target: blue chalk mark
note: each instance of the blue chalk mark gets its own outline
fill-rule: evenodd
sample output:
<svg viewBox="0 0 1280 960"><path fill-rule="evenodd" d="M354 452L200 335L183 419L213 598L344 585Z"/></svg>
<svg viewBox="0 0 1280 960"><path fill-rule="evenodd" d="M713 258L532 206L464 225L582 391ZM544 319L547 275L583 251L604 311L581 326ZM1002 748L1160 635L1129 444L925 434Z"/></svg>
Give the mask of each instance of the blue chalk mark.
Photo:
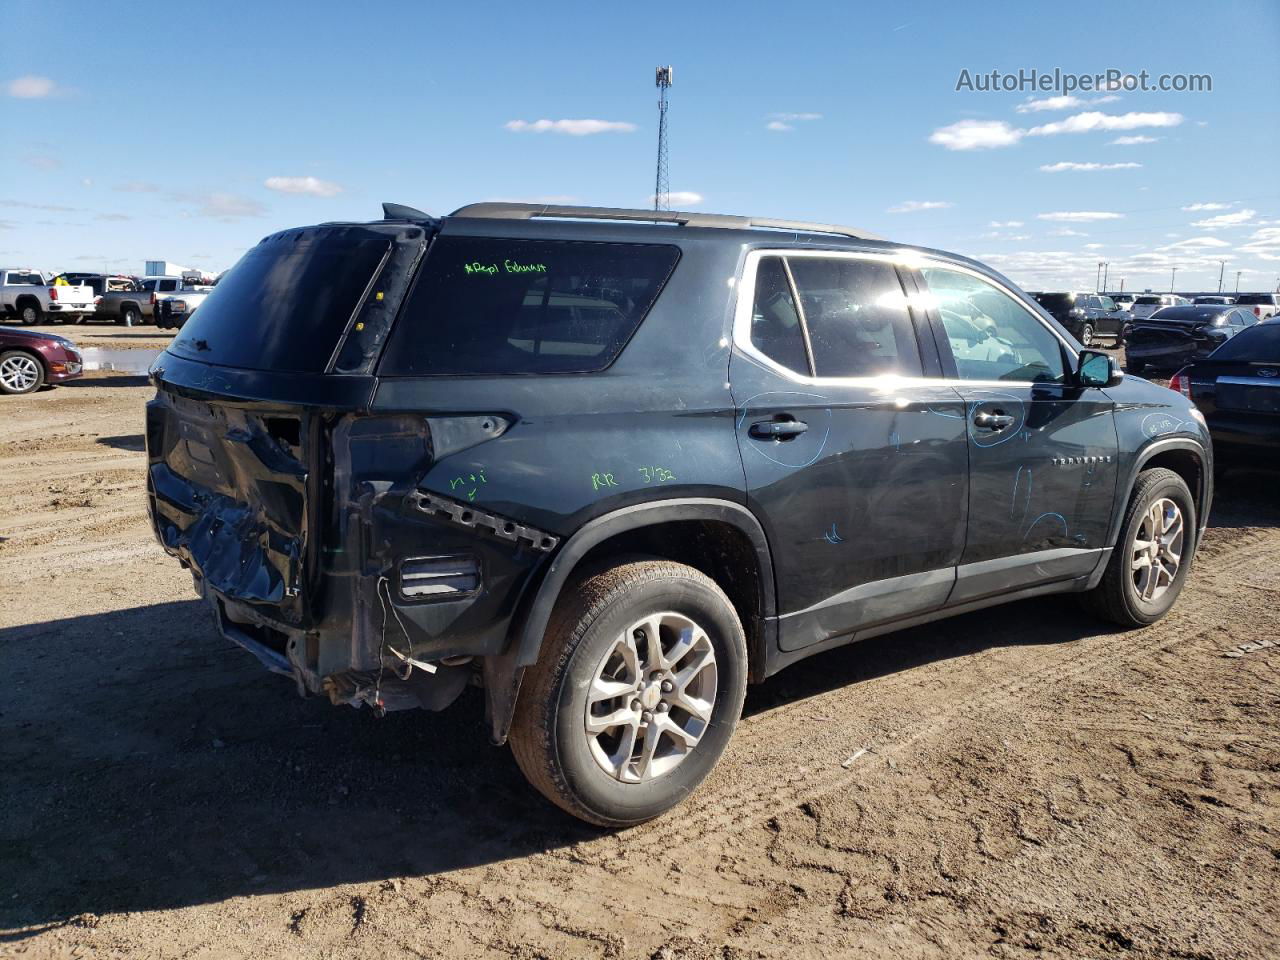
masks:
<svg viewBox="0 0 1280 960"><path fill-rule="evenodd" d="M899 433L895 431L889 435L889 442L893 444L896 452L900 452L901 440Z"/></svg>
<svg viewBox="0 0 1280 960"><path fill-rule="evenodd" d="M1032 521L1028 527L1023 541L1030 538L1032 532L1039 523L1047 518L1056 518L1062 525L1064 538L1069 536L1069 532L1067 520L1062 514L1055 512L1048 512L1042 514Z"/></svg>
<svg viewBox="0 0 1280 960"><path fill-rule="evenodd" d="M837 544L845 542L843 537L838 534L836 527L836 523L833 523L830 531L824 533L824 539L831 544Z"/></svg>

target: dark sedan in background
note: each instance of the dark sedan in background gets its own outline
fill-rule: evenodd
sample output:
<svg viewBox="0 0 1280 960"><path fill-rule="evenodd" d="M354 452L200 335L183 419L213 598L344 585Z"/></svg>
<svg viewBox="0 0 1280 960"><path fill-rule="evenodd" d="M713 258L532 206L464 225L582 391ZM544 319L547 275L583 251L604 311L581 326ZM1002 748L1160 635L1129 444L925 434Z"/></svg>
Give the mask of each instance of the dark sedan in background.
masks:
<svg viewBox="0 0 1280 960"><path fill-rule="evenodd" d="M1236 334L1255 324L1256 319L1249 309L1220 305L1167 306L1144 319L1134 319L1125 325L1123 335L1127 371L1142 376L1150 367L1159 370L1174 370L1195 359L1207 356Z"/></svg>
<svg viewBox="0 0 1280 960"><path fill-rule="evenodd" d="M32 393L46 383L53 384L80 377L83 369L83 359L75 344L67 338L10 327L0 326L0 394L14 395Z"/></svg>
<svg viewBox="0 0 1280 960"><path fill-rule="evenodd" d="M1280 465L1280 319L1255 324L1231 338L1206 358L1199 359L1180 370L1171 381L1170 387L1192 400L1204 415L1213 440L1216 460L1219 464L1239 463Z"/></svg>
<svg viewBox="0 0 1280 960"><path fill-rule="evenodd" d="M1031 294L1039 304L1061 324L1084 346L1101 346L1098 340L1109 340L1118 345L1120 341L1122 324L1130 315L1107 296L1098 294L1039 292Z"/></svg>

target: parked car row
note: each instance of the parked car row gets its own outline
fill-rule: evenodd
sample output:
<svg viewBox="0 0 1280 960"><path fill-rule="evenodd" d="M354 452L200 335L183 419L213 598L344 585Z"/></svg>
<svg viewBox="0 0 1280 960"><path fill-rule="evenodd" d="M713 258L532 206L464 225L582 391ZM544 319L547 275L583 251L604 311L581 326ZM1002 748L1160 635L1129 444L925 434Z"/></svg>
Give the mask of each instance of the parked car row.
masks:
<svg viewBox="0 0 1280 960"><path fill-rule="evenodd" d="M213 286L196 279L166 276L141 278L70 272L49 276L37 270L10 268L0 271L0 312L27 325L55 322L76 323L98 320L131 327L152 321L162 326L179 327ZM182 301L169 311L160 310L160 305L172 297Z"/></svg>

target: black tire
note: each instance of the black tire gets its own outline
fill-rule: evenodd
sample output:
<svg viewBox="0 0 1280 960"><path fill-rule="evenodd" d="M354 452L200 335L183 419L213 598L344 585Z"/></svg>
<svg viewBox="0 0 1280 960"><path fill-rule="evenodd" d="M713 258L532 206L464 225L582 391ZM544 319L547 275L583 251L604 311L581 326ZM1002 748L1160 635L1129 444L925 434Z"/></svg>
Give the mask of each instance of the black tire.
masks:
<svg viewBox="0 0 1280 960"><path fill-rule="evenodd" d="M1147 371L1148 369L1146 364L1140 363L1135 363L1128 367L1127 372L1133 375L1141 377L1146 377Z"/></svg>
<svg viewBox="0 0 1280 960"><path fill-rule="evenodd" d="M140 310L135 306L131 304L127 304L123 306L119 323L128 327L138 326L141 325L142 317Z"/></svg>
<svg viewBox="0 0 1280 960"><path fill-rule="evenodd" d="M44 318L44 313L42 308L37 301L27 301L18 306L18 315L21 321L25 325L37 325L43 322Z"/></svg>
<svg viewBox="0 0 1280 960"><path fill-rule="evenodd" d="M747 657L743 628L731 603L714 581L692 567L661 559L636 558L567 584L549 623L539 660L526 671L509 738L515 759L530 783L550 800L577 818L604 827L626 827L658 817L690 795L719 759L732 734L741 713L747 678ZM620 637L641 619L661 613L688 618L702 628L715 656L716 690L708 721L700 739L671 770L641 782L627 783L606 771L594 757L584 724L589 686Z"/></svg>
<svg viewBox="0 0 1280 960"><path fill-rule="evenodd" d="M1153 468L1140 473L1128 504L1119 538L1099 586L1081 595L1085 605L1099 617L1126 627L1140 627L1154 623L1166 614L1178 597L1191 568L1198 538L1198 520L1193 497L1184 480L1173 471L1163 468ZM1149 601L1139 596L1133 564L1135 548L1144 515L1156 501L1166 498L1173 501L1181 511L1183 527L1180 561L1171 583L1162 595Z"/></svg>
<svg viewBox="0 0 1280 960"><path fill-rule="evenodd" d="M0 393L8 395L22 395L36 392L43 384L46 377L42 362L34 354L21 350L11 350L0 353ZM6 370L6 365L11 363L18 364L29 373L20 385L12 382L16 379L17 370Z"/></svg>
<svg viewBox="0 0 1280 960"><path fill-rule="evenodd" d="M1094 345L1094 329L1091 323L1086 323L1082 325L1079 341L1085 348L1092 348Z"/></svg>

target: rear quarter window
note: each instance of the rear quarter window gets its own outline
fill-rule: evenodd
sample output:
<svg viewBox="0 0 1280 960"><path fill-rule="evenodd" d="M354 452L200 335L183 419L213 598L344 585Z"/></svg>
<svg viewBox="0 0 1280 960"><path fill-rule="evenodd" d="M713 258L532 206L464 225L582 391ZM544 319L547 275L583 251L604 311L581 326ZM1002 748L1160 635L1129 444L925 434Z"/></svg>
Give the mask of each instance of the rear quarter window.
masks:
<svg viewBox="0 0 1280 960"><path fill-rule="evenodd" d="M544 374L600 371L612 363L648 313L679 258L679 247L668 245L456 237L439 237L433 244L391 336L378 373L389 376L418 376Z"/></svg>

